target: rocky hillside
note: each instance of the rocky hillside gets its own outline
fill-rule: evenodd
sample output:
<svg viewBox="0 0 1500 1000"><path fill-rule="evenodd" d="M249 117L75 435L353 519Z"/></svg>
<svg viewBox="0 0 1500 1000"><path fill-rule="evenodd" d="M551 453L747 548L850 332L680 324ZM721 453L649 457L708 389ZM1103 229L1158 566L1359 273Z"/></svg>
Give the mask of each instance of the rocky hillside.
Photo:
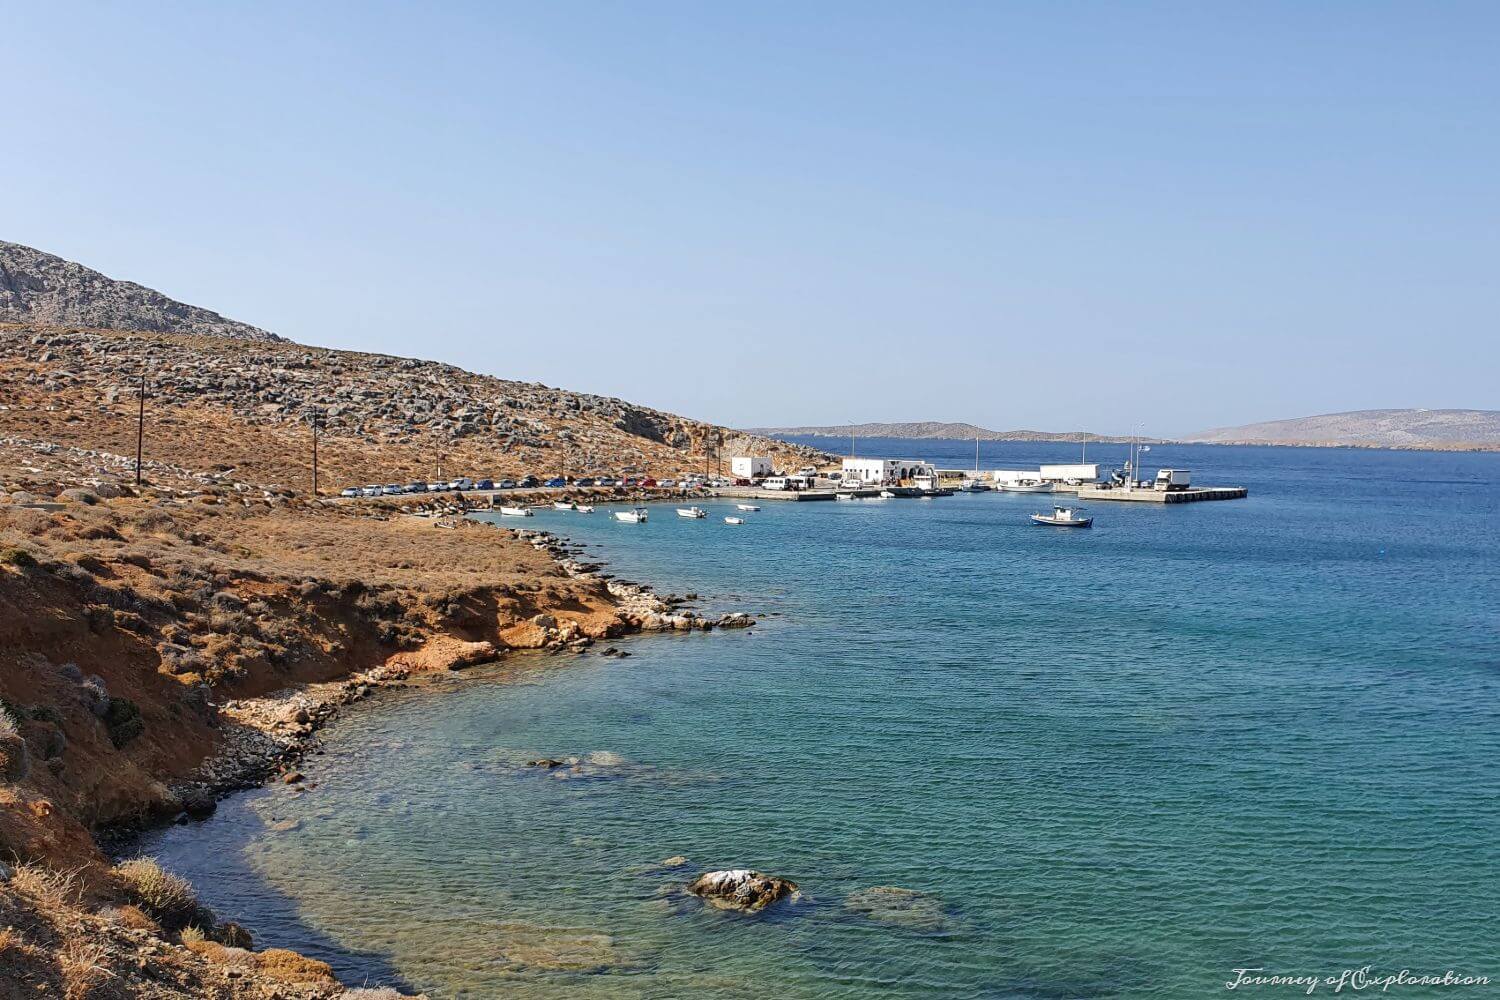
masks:
<svg viewBox="0 0 1500 1000"><path fill-rule="evenodd" d="M1500 411L1449 409L1384 409L1345 412L1258 423L1206 431L1184 439L1191 442L1231 444L1275 444L1313 446L1340 446L1424 449L1500 449Z"/></svg>
<svg viewBox="0 0 1500 1000"><path fill-rule="evenodd" d="M81 265L20 244L0 241L0 321L190 334L264 341L281 339L267 331L226 318L210 310L182 303L136 283L113 279Z"/></svg>
<svg viewBox="0 0 1500 1000"><path fill-rule="evenodd" d="M147 385L145 456L157 472L305 491L311 487L311 420L319 420L321 487L462 475L492 476L641 472L668 474L704 468L737 453L772 454L794 467L822 454L607 397L478 375L441 363L272 342L15 325L0 328L0 443L42 453L56 447L92 453L100 478L117 478L134 454L139 378L144 371Z"/></svg>

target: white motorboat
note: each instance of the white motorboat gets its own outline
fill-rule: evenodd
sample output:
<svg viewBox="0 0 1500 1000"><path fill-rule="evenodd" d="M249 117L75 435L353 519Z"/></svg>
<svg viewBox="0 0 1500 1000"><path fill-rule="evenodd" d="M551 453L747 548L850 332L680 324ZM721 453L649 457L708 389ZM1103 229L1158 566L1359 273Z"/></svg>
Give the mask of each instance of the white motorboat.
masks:
<svg viewBox="0 0 1500 1000"><path fill-rule="evenodd" d="M741 525L745 523L745 519L734 516L725 516L724 523L732 525Z"/></svg>
<svg viewBox="0 0 1500 1000"><path fill-rule="evenodd" d="M990 485L980 480L971 478L963 480L960 486L961 490L968 492L986 492L991 489Z"/></svg>
<svg viewBox="0 0 1500 1000"><path fill-rule="evenodd" d="M850 492L835 492L835 499L841 501L850 501L858 499L857 494Z"/></svg>
<svg viewBox="0 0 1500 1000"><path fill-rule="evenodd" d="M592 513L596 509L591 505L575 504L573 509L577 512L582 513Z"/></svg>
<svg viewBox="0 0 1500 1000"><path fill-rule="evenodd" d="M1020 493L1052 493L1055 487L1053 483L1047 483L1036 480L1024 480L1011 483L1005 483L1000 488L1003 492Z"/></svg>
<svg viewBox="0 0 1500 1000"><path fill-rule="evenodd" d="M886 490L882 489L879 494L880 497L886 499L896 498L898 494L890 490Z"/></svg>
<svg viewBox="0 0 1500 1000"><path fill-rule="evenodd" d="M761 506L750 504L735 504L738 510L750 512L756 512L761 510Z"/></svg>
<svg viewBox="0 0 1500 1000"><path fill-rule="evenodd" d="M1039 514L1032 514L1031 519L1033 523L1040 525L1087 528L1091 526L1093 520L1092 516L1081 516L1081 512L1071 508L1055 505L1053 515Z"/></svg>
<svg viewBox="0 0 1500 1000"><path fill-rule="evenodd" d="M616 511L613 515L616 520L629 523L642 523L647 521L648 517L648 512L646 508L642 507L637 507L627 511Z"/></svg>
<svg viewBox="0 0 1500 1000"><path fill-rule="evenodd" d="M514 516L529 517L534 516L532 510L524 507L506 506L499 507L499 513L504 516Z"/></svg>
<svg viewBox="0 0 1500 1000"><path fill-rule="evenodd" d="M571 511L576 509L575 504L565 501L557 501L552 504L554 509L558 510Z"/></svg>
<svg viewBox="0 0 1500 1000"><path fill-rule="evenodd" d="M688 508L677 508L676 512L679 517L690 518L705 518L707 515L706 511L696 505Z"/></svg>

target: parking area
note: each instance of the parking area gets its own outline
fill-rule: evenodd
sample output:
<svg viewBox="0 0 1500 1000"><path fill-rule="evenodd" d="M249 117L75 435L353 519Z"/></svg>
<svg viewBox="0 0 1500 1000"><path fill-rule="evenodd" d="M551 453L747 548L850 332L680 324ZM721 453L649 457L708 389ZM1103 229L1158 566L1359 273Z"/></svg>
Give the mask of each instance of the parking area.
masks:
<svg viewBox="0 0 1500 1000"><path fill-rule="evenodd" d="M481 497L501 495L513 492L561 492L580 489L640 489L685 492L733 485L733 480L696 474L659 478L639 475L619 476L544 477L531 475L515 479L500 479L463 477L447 480L416 481L405 483L369 484L345 487L338 492L339 499L351 500L455 493L476 495Z"/></svg>

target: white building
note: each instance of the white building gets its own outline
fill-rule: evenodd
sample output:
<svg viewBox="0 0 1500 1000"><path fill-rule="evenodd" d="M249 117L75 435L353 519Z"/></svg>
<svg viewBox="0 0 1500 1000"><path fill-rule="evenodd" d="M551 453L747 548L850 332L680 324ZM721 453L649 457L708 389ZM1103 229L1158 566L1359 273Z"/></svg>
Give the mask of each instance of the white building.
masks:
<svg viewBox="0 0 1500 1000"><path fill-rule="evenodd" d="M916 460L901 460L870 458L844 458L842 465L843 482L870 485L882 485L895 484L930 476L935 482L937 474L932 464Z"/></svg>
<svg viewBox="0 0 1500 1000"><path fill-rule="evenodd" d="M1006 485L1011 485L1021 482L1037 482L1041 474L1036 470L1022 470L1010 469L1008 470L994 470L991 474L991 479L997 486Z"/></svg>
<svg viewBox="0 0 1500 1000"><path fill-rule="evenodd" d="M736 478L751 479L763 478L772 474L773 470L771 458L762 456L738 456L731 459L731 472Z"/></svg>
<svg viewBox="0 0 1500 1000"><path fill-rule="evenodd" d="M1039 475L1042 482L1062 483L1072 481L1076 481L1084 483L1091 483L1099 481L1099 464L1061 464L1041 465Z"/></svg>

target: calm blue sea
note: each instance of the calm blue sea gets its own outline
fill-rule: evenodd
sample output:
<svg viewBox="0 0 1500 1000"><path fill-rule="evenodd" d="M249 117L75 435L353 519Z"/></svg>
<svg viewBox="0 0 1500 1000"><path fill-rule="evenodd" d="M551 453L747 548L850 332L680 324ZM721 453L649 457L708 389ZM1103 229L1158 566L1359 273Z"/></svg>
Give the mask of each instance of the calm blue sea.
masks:
<svg viewBox="0 0 1500 1000"><path fill-rule="evenodd" d="M732 503L711 503L709 520L680 520L662 506L645 526L550 510L525 523L583 541L621 575L767 617L752 631L632 639L629 658L522 656L429 690L385 696L327 733L327 754L309 760L310 793L271 788L234 798L209 823L164 831L146 846L198 883L208 903L252 926L260 940L322 955L348 976L403 983L438 997L609 998L1203 997L1222 993L1235 968L1330 976L1352 967L1500 976L1500 455L1160 445L1146 464L1191 468L1196 482L1249 486L1248 500L1171 506L1094 503L1091 531L1033 528L1026 517L1048 498L988 494L936 499L766 505L741 528L721 523ZM693 873L749 865L797 880L805 897L754 919L700 908L678 891ZM859 442L859 452L971 465L973 442ZM1077 459L1076 446L984 444L984 468ZM579 775L564 780L521 765L536 755L584 757ZM1089 459L1118 463L1124 446L1096 446ZM1398 996L1468 996L1475 991L1404 989Z"/></svg>

